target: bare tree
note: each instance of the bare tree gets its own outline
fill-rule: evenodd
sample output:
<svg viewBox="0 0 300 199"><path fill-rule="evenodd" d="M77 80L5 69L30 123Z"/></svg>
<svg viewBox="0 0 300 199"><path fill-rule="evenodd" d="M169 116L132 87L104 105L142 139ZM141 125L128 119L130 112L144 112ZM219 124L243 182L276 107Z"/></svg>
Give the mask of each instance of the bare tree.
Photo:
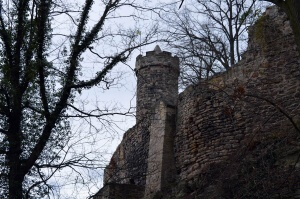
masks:
<svg viewBox="0 0 300 199"><path fill-rule="evenodd" d="M218 72L227 70L233 65L241 59L241 56L246 47L247 33L247 29L260 14L260 10L256 4L256 0L196 0L186 2L185 6L179 10L177 7L172 7L163 18L167 25L166 34L166 38L168 45L175 50L182 61L182 81L183 85L189 82L195 83L202 78L206 78Z"/></svg>
<svg viewBox="0 0 300 199"><path fill-rule="evenodd" d="M290 20L293 31L295 36L295 40L298 47L300 50L300 13L300 2L297 0L259 0L268 2L273 3L283 9L284 11L288 16ZM181 0L181 2L179 8L181 8L185 0Z"/></svg>
<svg viewBox="0 0 300 199"><path fill-rule="evenodd" d="M142 39L137 33L137 28L133 27L124 28L119 22L123 19L135 21L139 18L138 13L150 10L139 5L133 0L105 0L99 1L87 0L83 3L57 0L2 0L0 6L0 42L1 46L0 57L0 165L1 172L0 179L0 195L5 198L15 199L26 198L39 198L49 195L54 189L49 183L50 179L63 168L68 168L81 175L80 168L87 168L102 167L100 162L95 163L96 156L89 156L90 153L81 148L81 155L75 151L80 147L78 143L86 137L78 137L78 141L74 140L74 135L70 127L70 118L81 118L93 125L91 118L95 118L100 122L110 124L109 117L115 114L128 114L129 112L120 113L117 109L99 108L89 110L80 105L76 101L81 92L96 86L106 89L114 84L115 77L110 78L111 71L117 64L126 62L134 50L151 42L156 29L152 27ZM92 67L85 66L89 60L93 60ZM122 10L126 9L128 14L123 14Z"/></svg>

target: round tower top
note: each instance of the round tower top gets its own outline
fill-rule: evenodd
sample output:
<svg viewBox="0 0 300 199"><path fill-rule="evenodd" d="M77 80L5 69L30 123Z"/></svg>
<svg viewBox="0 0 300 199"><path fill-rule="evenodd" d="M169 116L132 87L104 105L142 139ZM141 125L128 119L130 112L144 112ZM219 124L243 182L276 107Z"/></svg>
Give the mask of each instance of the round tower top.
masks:
<svg viewBox="0 0 300 199"><path fill-rule="evenodd" d="M158 45L157 44L153 51L148 51L145 56L139 55L137 56L136 60L136 64L135 68L136 74L142 69L148 67L155 66L166 67L170 67L174 69L179 75L179 58L176 56L172 56L172 54L171 53L166 51L162 51Z"/></svg>
<svg viewBox="0 0 300 199"><path fill-rule="evenodd" d="M156 45L154 49L155 53L157 54L162 52L159 46L160 45Z"/></svg>

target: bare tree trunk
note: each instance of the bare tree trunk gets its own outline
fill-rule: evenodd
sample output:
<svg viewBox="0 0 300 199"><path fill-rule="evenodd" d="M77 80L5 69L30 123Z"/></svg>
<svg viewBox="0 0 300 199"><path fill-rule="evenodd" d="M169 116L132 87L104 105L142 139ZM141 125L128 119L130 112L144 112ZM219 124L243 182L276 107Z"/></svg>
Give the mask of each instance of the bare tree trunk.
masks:
<svg viewBox="0 0 300 199"><path fill-rule="evenodd" d="M235 40L234 42L233 29L233 23L232 25L233 19L233 13L232 0L230 0L229 3L229 16L228 20L229 24L228 29L229 27L229 37L230 53L230 64L231 66L235 64L235 48L234 44Z"/></svg>
<svg viewBox="0 0 300 199"><path fill-rule="evenodd" d="M17 86L13 90L14 97L12 109L11 113L8 120L9 125L8 134L9 146L8 159L9 171L8 175L9 193L9 199L19 199L23 198L22 193L22 184L25 175L23 174L21 166L22 165L21 158L22 149L21 148L21 142L22 138L21 131L22 109L21 102L22 97L20 96L20 92ZM15 84L18 84L17 79Z"/></svg>
<svg viewBox="0 0 300 199"><path fill-rule="evenodd" d="M9 199L21 199L23 198L22 193L22 183L24 179L24 176L20 175L16 169L14 169L10 171L9 176Z"/></svg>
<svg viewBox="0 0 300 199"><path fill-rule="evenodd" d="M20 140L17 134L17 133L13 136L13 140L10 144L10 149L8 158L9 170L9 175L8 173L9 179L9 199L19 199L23 198L22 195L22 183L24 179L24 175L22 173L21 166L20 168L21 162L20 158L21 152L21 147ZM17 126L19 125L14 125Z"/></svg>

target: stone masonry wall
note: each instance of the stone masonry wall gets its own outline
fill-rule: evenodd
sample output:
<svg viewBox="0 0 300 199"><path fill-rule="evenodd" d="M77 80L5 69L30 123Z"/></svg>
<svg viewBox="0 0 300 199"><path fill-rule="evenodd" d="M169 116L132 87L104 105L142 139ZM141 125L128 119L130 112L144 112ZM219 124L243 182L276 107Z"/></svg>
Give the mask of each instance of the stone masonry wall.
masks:
<svg viewBox="0 0 300 199"><path fill-rule="evenodd" d="M299 127L300 123L300 57L296 47L290 26L286 15L273 6L259 19L254 27L249 32L248 48L241 61L226 72L212 77L208 80L204 80L197 85L192 85L179 95L177 107L176 126L173 148L175 163L175 169L174 174L178 183L185 183L191 181L213 163L218 163L231 158L237 153L241 153L241 149L249 144L249 140L263 139L277 132L294 133L295 129L291 121L292 119ZM168 105L176 105L177 99L177 88L169 88L174 82L177 74L171 64L178 61L170 57L170 53L162 52L156 48L156 52L148 52L151 58L137 57L138 92L137 113L137 125L125 133L122 141L113 156L105 171L105 183L114 183L144 185L147 191L146 176L149 164L148 160L150 135L152 114L156 105L161 101ZM162 60L169 60L169 64L164 65ZM153 178L160 180L160 175ZM158 156L151 161L157 161ZM159 78L163 80L160 85ZM155 191L158 187L154 185Z"/></svg>
<svg viewBox="0 0 300 199"><path fill-rule="evenodd" d="M177 172L179 181L190 181L212 163L216 163L227 159L237 152L250 140L258 136L262 137L267 136L269 132L279 131L288 133L294 131L294 128L289 120L283 113L287 113L295 121L299 121L300 117L300 60L289 23L285 15L274 7L267 10L266 14L259 19L255 26L250 32L249 46L241 61L229 71L213 77L209 80L190 87L180 94L178 108L177 133L175 139L175 153Z"/></svg>
<svg viewBox="0 0 300 199"><path fill-rule="evenodd" d="M146 56L139 55L136 60L136 73L138 81L137 84L137 125L125 133L122 142L118 147L105 171L104 183L132 183L140 185L145 185L147 169L147 164L150 128L152 120L154 119L155 106L161 101L165 102L168 106L176 107L178 94L179 57L174 57L168 52L162 51L157 45L154 50L146 53Z"/></svg>
<svg viewBox="0 0 300 199"><path fill-rule="evenodd" d="M170 186L174 181L175 172L173 144L174 144L174 136L176 129L176 109L174 106L170 106L161 101L156 107L155 111L156 113L153 118L151 122L150 133L149 150L147 162L148 164L146 180L145 193L144 198L152 198L158 192L162 190L170 188Z"/></svg>
<svg viewBox="0 0 300 199"><path fill-rule="evenodd" d="M153 115L156 104L162 100L169 105L175 106L177 105L178 91L179 62L179 57L174 57L168 52L162 51L157 45L154 50L146 53L146 56L139 55L136 60L136 69L135 67L137 78L137 122L140 123L146 118L148 118Z"/></svg>
<svg viewBox="0 0 300 199"><path fill-rule="evenodd" d="M109 185L105 185L93 198L94 199L133 199L142 198L144 194L144 187L131 184L107 184Z"/></svg>
<svg viewBox="0 0 300 199"><path fill-rule="evenodd" d="M144 125L137 125L127 131L124 135L122 141L117 148L112 157L109 164L105 169L104 174L104 184L114 183L127 184L145 185L147 166L146 160L148 155L149 135L147 123L142 124Z"/></svg>

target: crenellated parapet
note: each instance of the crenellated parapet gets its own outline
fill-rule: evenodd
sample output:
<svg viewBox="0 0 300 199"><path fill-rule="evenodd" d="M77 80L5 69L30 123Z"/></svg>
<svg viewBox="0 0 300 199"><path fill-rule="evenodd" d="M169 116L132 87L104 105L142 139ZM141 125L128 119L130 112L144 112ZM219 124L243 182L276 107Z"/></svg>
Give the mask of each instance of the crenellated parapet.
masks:
<svg viewBox="0 0 300 199"><path fill-rule="evenodd" d="M161 51L160 47L157 45L153 51L147 52L145 56L139 55L136 59L136 67L135 69L137 77L137 123L142 122L145 118L149 118L149 114L152 115L156 104L160 101L163 101L169 105L176 106L177 102L178 92L179 61L179 58L175 56L172 56L170 52Z"/></svg>
<svg viewBox="0 0 300 199"><path fill-rule="evenodd" d="M136 67L135 65L136 74L138 74L140 70L142 70L147 67L159 66L162 67L168 67L172 68L179 76L179 58L176 56L171 56L173 55L169 52L165 51L161 51L160 47L157 45L153 51L148 51L145 56L139 55L136 59Z"/></svg>

